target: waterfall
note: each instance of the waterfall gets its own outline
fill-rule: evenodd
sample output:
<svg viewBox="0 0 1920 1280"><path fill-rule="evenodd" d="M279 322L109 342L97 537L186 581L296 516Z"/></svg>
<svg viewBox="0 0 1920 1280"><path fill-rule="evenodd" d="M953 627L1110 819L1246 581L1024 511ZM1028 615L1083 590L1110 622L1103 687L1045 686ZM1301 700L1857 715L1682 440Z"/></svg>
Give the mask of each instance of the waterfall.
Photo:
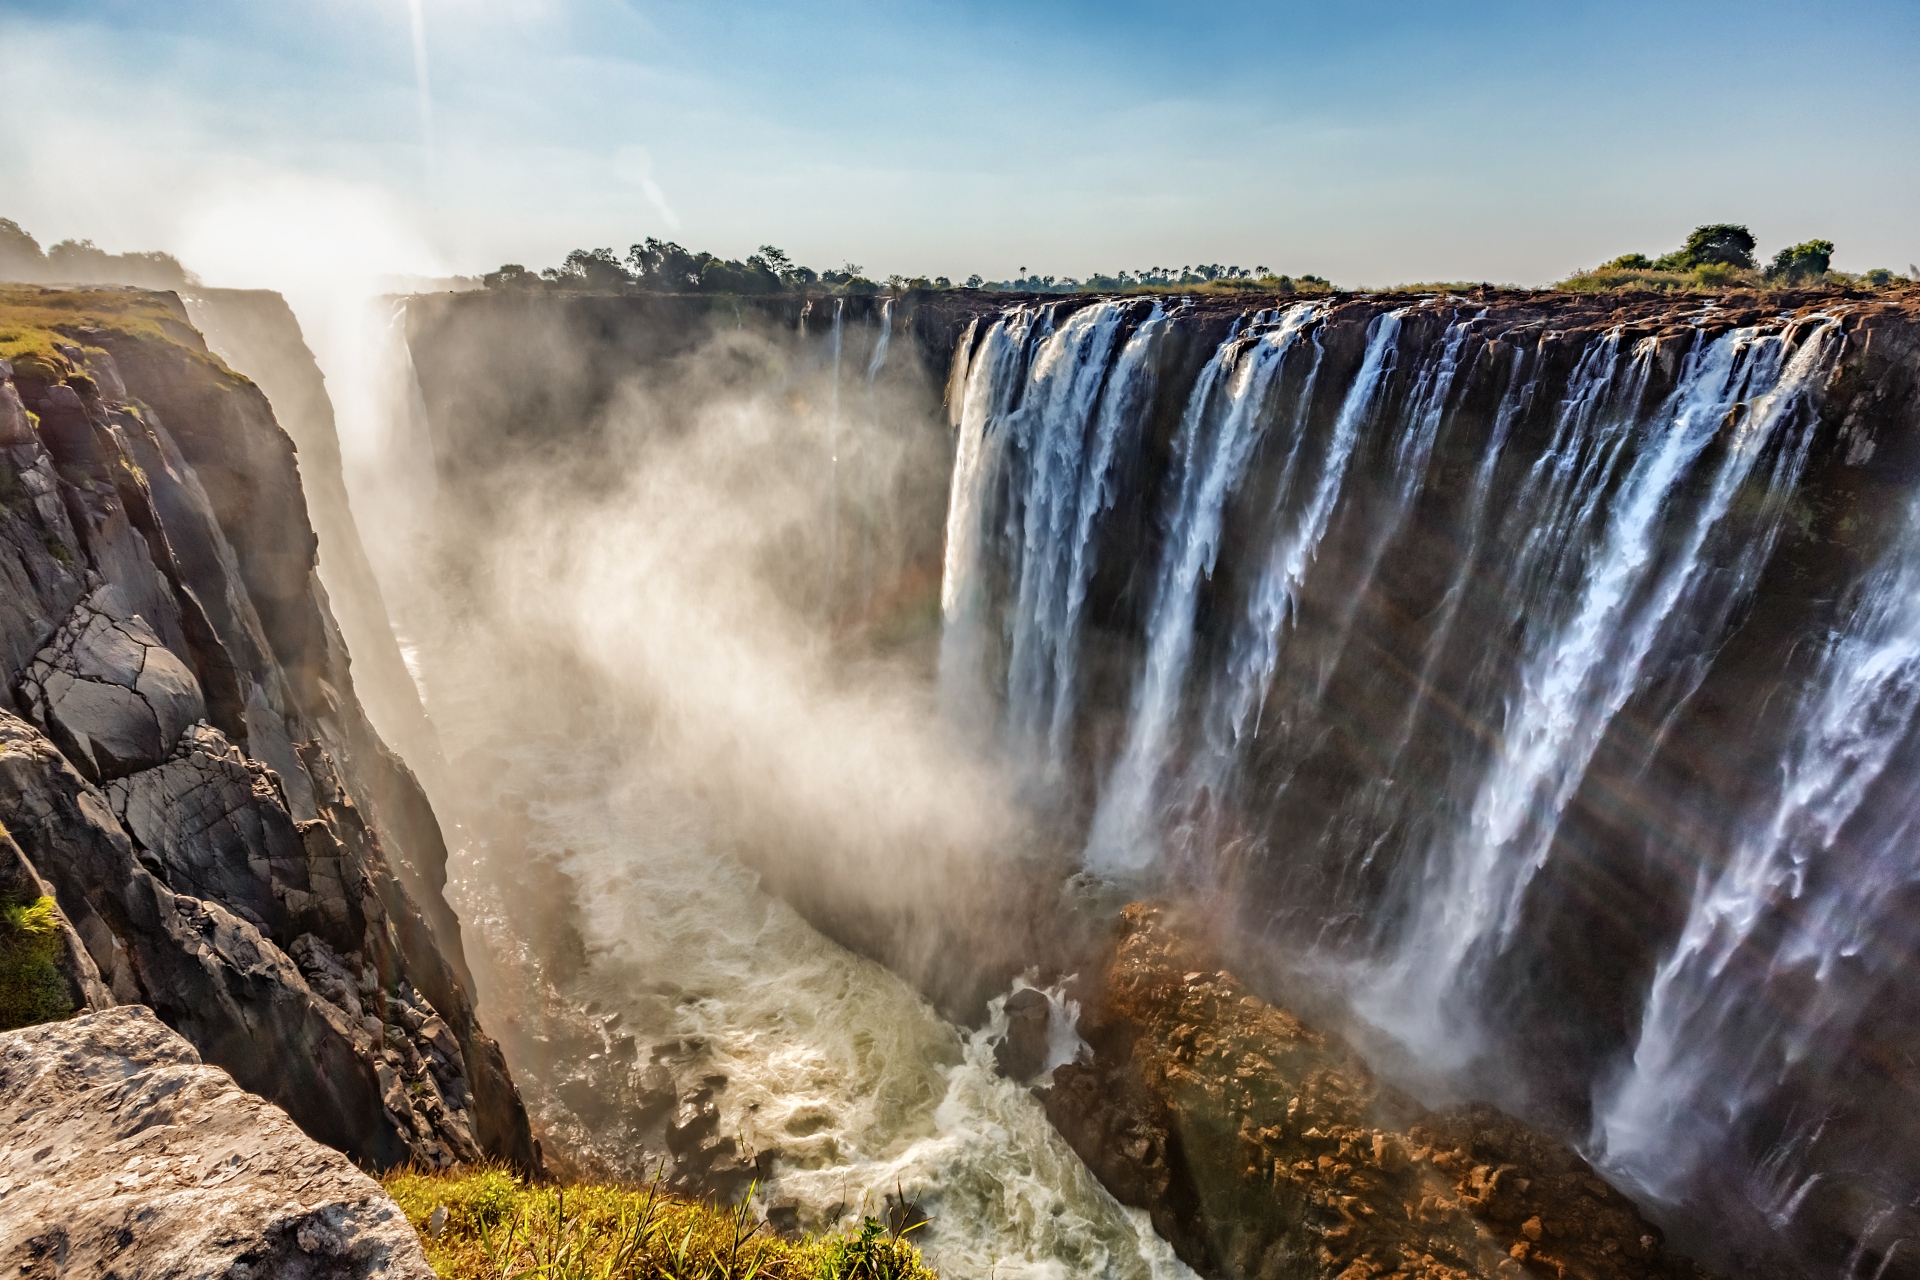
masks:
<svg viewBox="0 0 1920 1280"><path fill-rule="evenodd" d="M1315 303L1301 303L1285 312L1276 322L1237 328L1204 368L1188 404L1174 448L1176 469L1166 548L1161 561L1147 633L1148 651L1132 697L1127 740L1104 788L1088 841L1088 865L1110 871L1143 869L1158 852L1151 825L1151 807L1168 753L1192 644L1194 611L1201 580L1213 571L1227 499L1238 489L1264 424L1269 395L1289 353L1321 310Z"/></svg>
<svg viewBox="0 0 1920 1280"><path fill-rule="evenodd" d="M1578 438L1562 438L1559 471L1572 474L1571 460L1584 454L1593 460L1570 489L1584 525L1608 499L1611 516L1582 569L1571 609L1557 627L1541 627L1511 698L1500 750L1478 785L1465 824L1436 851L1424 907L1391 978L1392 1017L1443 1014L1442 1000L1462 979L1462 970L1512 941L1525 888L1547 859L1558 822L1612 719L1637 687L1645 665L1668 625L1687 617L1682 600L1699 587L1703 545L1778 432L1795 423L1809 382L1826 369L1830 323L1793 351L1792 334L1732 330L1695 356L1668 402L1637 426L1648 442L1613 488L1607 481L1624 452L1630 418L1569 415L1563 421L1605 422L1614 442L1588 450ZM1704 499L1684 511L1676 496L1731 415L1733 434L1709 480ZM1627 383L1629 408L1647 356L1640 353ZM1798 478L1796 463L1776 471L1772 491ZM1437 1029L1414 1033L1438 1040ZM1788 456L1804 457L1804 442Z"/></svg>
<svg viewBox="0 0 1920 1280"><path fill-rule="evenodd" d="M1705 1159L1720 1153L1735 1121L1782 1087L1797 1065L1850 1041L1883 983L1905 981L1899 969L1913 958L1902 897L1920 883L1920 847L1915 844L1916 779L1894 763L1915 748L1915 716L1920 707L1920 496L1909 502L1900 539L1858 590L1844 621L1828 641L1794 713L1776 790L1742 819L1726 866L1697 888L1681 937L1654 977L1629 1072L1599 1113L1596 1140L1614 1166L1656 1197L1673 1200ZM1783 1212L1821 1176L1817 1169L1779 1170L1772 1211ZM1810 997L1790 994L1812 979Z"/></svg>
<svg viewBox="0 0 1920 1280"><path fill-rule="evenodd" d="M886 361L891 336L893 299L888 298L881 303L880 330L866 374L869 391Z"/></svg>
<svg viewBox="0 0 1920 1280"><path fill-rule="evenodd" d="M1052 776L1061 764L1072 711L1080 612L1097 554L1093 541L1098 514L1113 500L1111 472L1150 385L1153 344L1166 325L1164 310L1155 303L1142 318L1138 304L1113 300L1084 307L1055 324L1055 309L1020 310L993 323L972 359L959 409L959 439L950 501L943 603L942 690L950 705L968 702L981 686L991 629L982 556L990 548L1018 548L1010 568L1009 651L1004 678L1007 729L1022 750L1038 758Z"/></svg>
<svg viewBox="0 0 1920 1280"><path fill-rule="evenodd" d="M1526 1071L1562 1095L1591 1089L1595 1157L1654 1199L1699 1201L1706 1180L1779 1225L1806 1213L1845 1154L1888 1144L1859 1229L1890 1249L1920 1174L1862 1119L1842 1130L1829 1092L1862 1068L1840 1048L1872 1034L1866 1010L1920 960L1911 816L1920 792L1920 498L1875 562L1846 567L1857 532L1820 544L1812 531L1837 499L1805 496L1875 454L1855 436L1836 450L1826 398L1850 347L1845 310L1776 315L1648 303L1636 314L1481 305L1440 297L1400 304L1307 302L1225 316L1214 303L1172 309L1121 300L1010 309L970 327L957 348L947 404L958 432L943 586L942 695L950 713L999 726L1043 794L1086 795L1084 865L1098 878L1164 877L1221 900L1278 966L1318 981L1437 1079L1527 1105ZM1837 581L1808 583L1780 549L1819 547ZM1087 705L1082 670L1097 651L1103 705ZM1874 528L1870 505L1839 528ZM1920 1053L1919 1035L1878 1053Z"/></svg>

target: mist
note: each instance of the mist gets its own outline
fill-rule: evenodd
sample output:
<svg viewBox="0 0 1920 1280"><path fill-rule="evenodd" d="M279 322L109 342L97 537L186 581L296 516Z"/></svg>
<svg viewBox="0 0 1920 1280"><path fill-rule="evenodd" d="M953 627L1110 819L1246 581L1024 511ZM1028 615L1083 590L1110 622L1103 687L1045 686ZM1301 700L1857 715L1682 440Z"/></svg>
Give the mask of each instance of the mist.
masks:
<svg viewBox="0 0 1920 1280"><path fill-rule="evenodd" d="M940 391L909 336L895 333L878 363L879 307L834 329L833 316L718 312L660 340L668 355L621 347L611 372L551 314L525 308L492 329L454 297L379 302L365 312L379 386L346 393L386 411L345 455L356 516L446 763L426 776L452 845L448 894L461 916L481 995L558 1169L642 1179L661 1158L675 1180L740 1192L758 1176L760 1202L818 1230L877 1211L901 1193L937 1219L922 1245L936 1264L1016 1275L1183 1275L1164 1243L1093 1181L1022 1087L995 1074L991 1047L1010 988L1053 981L1076 915L1058 889L1071 849L1055 847L994 751L946 726L935 710L941 540L951 447ZM713 1144L672 1158L667 1128L708 1107L717 1114Z"/></svg>

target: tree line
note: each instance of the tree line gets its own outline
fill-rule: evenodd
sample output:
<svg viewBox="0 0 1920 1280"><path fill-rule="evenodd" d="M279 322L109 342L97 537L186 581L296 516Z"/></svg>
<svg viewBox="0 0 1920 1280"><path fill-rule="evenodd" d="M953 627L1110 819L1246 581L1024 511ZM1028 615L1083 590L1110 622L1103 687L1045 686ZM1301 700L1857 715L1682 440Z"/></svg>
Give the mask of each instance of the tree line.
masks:
<svg viewBox="0 0 1920 1280"><path fill-rule="evenodd" d="M1900 281L1889 268L1874 269L1856 277L1833 271L1831 264L1835 248L1833 241L1815 238L1779 249L1763 269L1755 255L1759 242L1745 225L1724 223L1698 226L1679 248L1654 258L1644 253L1628 253L1602 264L1593 275L1635 276L1650 273L1691 276L1699 283L1713 285L1744 283L1755 277L1769 284L1800 286L1823 283L1861 283L1881 288Z"/></svg>
<svg viewBox="0 0 1920 1280"><path fill-rule="evenodd" d="M749 294L822 292L854 294L959 288L1024 293L1124 292L1187 289L1202 291L1322 292L1333 288L1321 275L1277 275L1264 265L1252 268L1216 263L1126 270L1080 278L1031 273L1022 265L1015 277L991 281L976 273L957 286L947 277L889 275L883 282L867 278L861 265L850 262L838 269L819 271L794 262L788 254L771 244L742 260L726 259L710 253L690 250L674 242L651 237L618 256L612 248L576 249L568 253L560 266L534 271L520 264L506 264L482 278L489 290Z"/></svg>

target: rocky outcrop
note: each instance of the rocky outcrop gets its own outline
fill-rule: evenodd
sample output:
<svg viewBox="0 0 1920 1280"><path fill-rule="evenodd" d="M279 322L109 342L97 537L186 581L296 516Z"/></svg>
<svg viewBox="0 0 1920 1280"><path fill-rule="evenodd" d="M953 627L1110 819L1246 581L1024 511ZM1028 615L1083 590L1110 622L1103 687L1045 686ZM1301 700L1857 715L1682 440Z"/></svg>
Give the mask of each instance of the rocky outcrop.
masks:
<svg viewBox="0 0 1920 1280"><path fill-rule="evenodd" d="M405 1216L380 1187L342 1156L306 1137L281 1109L242 1089L228 1072L203 1063L193 1046L141 1007L112 1008L66 1021L0 1034L0 1266L11 1276L223 1277L232 1280L400 1277L427 1280L434 1275Z"/></svg>
<svg viewBox="0 0 1920 1280"><path fill-rule="evenodd" d="M55 353L0 366L0 682L19 715L0 710L0 813L24 866L48 886L97 975L83 1004L144 1003L244 1086L281 1105L309 1135L375 1167L411 1160L439 1166L488 1154L531 1169L539 1164L524 1111L497 1047L476 1023L455 918L441 895L446 850L430 806L410 771L380 740L356 699L348 656L319 581L296 452L259 390L208 354L172 296L0 290L0 310L50 327Z"/></svg>
<svg viewBox="0 0 1920 1280"><path fill-rule="evenodd" d="M1123 912L1111 957L1079 1027L1094 1059L1060 1066L1040 1095L1056 1126L1121 1202L1145 1208L1184 1260L1207 1275L1237 1278L1410 1276L1430 1280L1534 1275L1563 1280L1696 1280L1706 1273L1663 1247L1661 1232L1562 1142L1481 1104L1430 1111L1380 1081L1345 1046L1255 996L1171 927L1164 911L1135 904Z"/></svg>

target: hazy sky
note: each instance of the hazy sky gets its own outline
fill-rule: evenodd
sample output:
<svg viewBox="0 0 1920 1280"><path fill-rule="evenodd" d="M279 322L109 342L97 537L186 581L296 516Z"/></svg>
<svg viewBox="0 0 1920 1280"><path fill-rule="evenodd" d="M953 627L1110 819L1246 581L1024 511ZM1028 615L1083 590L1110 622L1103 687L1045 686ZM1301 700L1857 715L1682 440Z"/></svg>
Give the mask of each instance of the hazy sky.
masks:
<svg viewBox="0 0 1920 1280"><path fill-rule="evenodd" d="M874 273L1005 276L1021 266L1059 274L1210 260L1325 274L1344 284L1464 278L1539 284L1618 252L1667 250L1703 220L1746 221L1766 251L1816 235L1838 243L1837 267L1904 267L1920 253L1920 3L1334 3L923 3L901 0L756 5L686 0L0 0L0 210L42 238L91 237L109 249L171 248L215 283L276 283L284 271L481 271L506 260L549 266L571 246L625 246L650 234L735 256L771 241L819 269L854 260Z"/></svg>

